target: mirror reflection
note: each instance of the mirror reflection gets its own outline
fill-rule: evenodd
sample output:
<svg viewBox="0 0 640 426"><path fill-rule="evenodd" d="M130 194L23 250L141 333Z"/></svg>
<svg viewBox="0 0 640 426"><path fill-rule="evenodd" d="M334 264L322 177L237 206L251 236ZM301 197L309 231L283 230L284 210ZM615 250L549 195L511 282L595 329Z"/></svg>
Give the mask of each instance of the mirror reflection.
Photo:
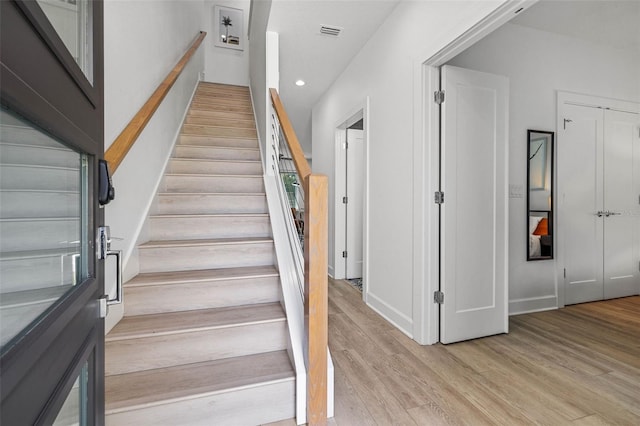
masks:
<svg viewBox="0 0 640 426"><path fill-rule="evenodd" d="M553 259L553 152L554 132L531 130L527 130L528 156L527 204L528 220L527 231L528 241L528 260Z"/></svg>

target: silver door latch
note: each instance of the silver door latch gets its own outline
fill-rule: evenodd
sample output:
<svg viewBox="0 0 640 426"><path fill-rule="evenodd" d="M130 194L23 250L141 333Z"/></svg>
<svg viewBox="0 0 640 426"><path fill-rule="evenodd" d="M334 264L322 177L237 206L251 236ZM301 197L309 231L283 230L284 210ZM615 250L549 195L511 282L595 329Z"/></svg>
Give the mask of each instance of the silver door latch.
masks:
<svg viewBox="0 0 640 426"><path fill-rule="evenodd" d="M106 260L108 256L116 256L116 293L115 297L111 299L106 296L106 304L109 305L122 303L123 299L122 282L122 250L111 250L111 242L112 238L110 234L110 226L102 226L98 228L98 245L97 243L98 249L97 256L99 260ZM105 294L108 294L106 290L105 288Z"/></svg>

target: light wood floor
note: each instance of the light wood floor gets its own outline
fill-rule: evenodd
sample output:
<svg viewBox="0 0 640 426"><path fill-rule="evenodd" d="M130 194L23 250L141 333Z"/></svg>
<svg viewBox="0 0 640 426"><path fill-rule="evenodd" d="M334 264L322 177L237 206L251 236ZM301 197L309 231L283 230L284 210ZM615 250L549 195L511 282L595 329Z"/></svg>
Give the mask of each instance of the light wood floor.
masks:
<svg viewBox="0 0 640 426"><path fill-rule="evenodd" d="M329 424L346 425L436 425L446 424L501 425L543 424L550 425L640 425L640 296L572 306L559 310L510 317L510 333L451 345L420 346L389 324L364 304L358 291L343 281L329 281L329 343L335 366L335 417Z"/></svg>

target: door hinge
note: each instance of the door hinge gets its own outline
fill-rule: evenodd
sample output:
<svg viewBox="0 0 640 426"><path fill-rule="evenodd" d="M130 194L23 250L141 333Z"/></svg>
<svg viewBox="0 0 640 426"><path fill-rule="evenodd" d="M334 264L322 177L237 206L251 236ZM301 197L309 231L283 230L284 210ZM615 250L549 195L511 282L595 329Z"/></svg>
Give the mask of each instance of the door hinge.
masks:
<svg viewBox="0 0 640 426"><path fill-rule="evenodd" d="M434 194L434 202L437 204L443 204L444 202L444 192L440 191L436 191Z"/></svg>
<svg viewBox="0 0 640 426"><path fill-rule="evenodd" d="M444 90L439 90L434 92L434 102L439 105L443 103L445 99L445 95Z"/></svg>
<svg viewBox="0 0 640 426"><path fill-rule="evenodd" d="M348 197L346 196L345 195L342 199L342 203L345 204L349 203L348 202Z"/></svg>
<svg viewBox="0 0 640 426"><path fill-rule="evenodd" d="M564 278L566 279L566 268L564 268L563 271Z"/></svg>
<svg viewBox="0 0 640 426"><path fill-rule="evenodd" d="M434 303L439 304L443 304L444 302L444 293L441 291L435 291L434 294Z"/></svg>
<svg viewBox="0 0 640 426"><path fill-rule="evenodd" d="M347 251L343 251L342 253L342 257L345 258L347 258Z"/></svg>

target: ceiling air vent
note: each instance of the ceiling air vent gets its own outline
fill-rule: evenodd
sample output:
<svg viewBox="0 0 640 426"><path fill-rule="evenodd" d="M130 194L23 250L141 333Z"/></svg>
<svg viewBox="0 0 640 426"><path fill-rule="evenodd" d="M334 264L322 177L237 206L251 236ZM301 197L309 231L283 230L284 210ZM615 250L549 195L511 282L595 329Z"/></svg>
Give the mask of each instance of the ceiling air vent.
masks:
<svg viewBox="0 0 640 426"><path fill-rule="evenodd" d="M320 34L337 37L341 32L343 28L333 26L323 25L320 28Z"/></svg>

